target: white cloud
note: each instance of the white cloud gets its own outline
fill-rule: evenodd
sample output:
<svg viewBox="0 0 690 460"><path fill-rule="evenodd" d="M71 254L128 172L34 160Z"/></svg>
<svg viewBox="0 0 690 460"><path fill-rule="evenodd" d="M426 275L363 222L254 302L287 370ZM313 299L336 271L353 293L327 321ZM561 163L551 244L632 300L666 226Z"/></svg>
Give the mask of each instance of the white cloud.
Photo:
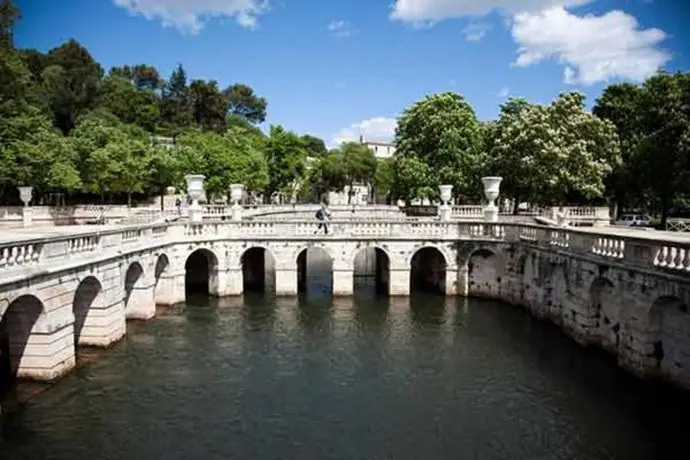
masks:
<svg viewBox="0 0 690 460"><path fill-rule="evenodd" d="M506 98L509 96L510 92L509 88L506 86L505 86L501 88L497 94L498 97L501 98Z"/></svg>
<svg viewBox="0 0 690 460"><path fill-rule="evenodd" d="M329 144L329 147L336 147L343 142L350 141L358 141L361 135L366 140L370 140L389 141L393 139L397 125L397 120L393 118L383 117L376 117L355 123L335 134Z"/></svg>
<svg viewBox="0 0 690 460"><path fill-rule="evenodd" d="M217 17L232 17L242 26L248 28L256 27L258 17L269 9L269 0L113 0L114 4L128 10L131 14L143 16L148 19L160 19L165 26L174 27L186 33L195 34L199 32L210 18Z"/></svg>
<svg viewBox="0 0 690 460"><path fill-rule="evenodd" d="M568 7L577 6L589 3L594 0L469 0L396 0L390 15L391 19L414 23L422 21L429 21L434 22L446 19L470 16L483 16L493 11L499 11L511 13L532 12L555 6L563 6Z"/></svg>
<svg viewBox="0 0 690 460"><path fill-rule="evenodd" d="M328 25L327 29L334 35L338 37L346 37L352 35L354 31L351 25L347 21L341 20L333 21Z"/></svg>
<svg viewBox="0 0 690 460"><path fill-rule="evenodd" d="M670 55L657 47L666 37L665 33L658 29L641 30L635 18L621 11L612 11L600 16L575 16L559 6L537 13L520 13L515 16L512 28L513 39L519 44L518 55L514 65L526 67L548 59L555 59L566 65L564 72L564 82L571 84L578 83L587 85L615 78L624 78L636 81L642 81L651 75L671 59Z"/></svg>
<svg viewBox="0 0 690 460"><path fill-rule="evenodd" d="M483 39L486 34L491 28L490 24L482 23L475 23L469 25L462 29L462 32L466 40L472 42L477 42Z"/></svg>

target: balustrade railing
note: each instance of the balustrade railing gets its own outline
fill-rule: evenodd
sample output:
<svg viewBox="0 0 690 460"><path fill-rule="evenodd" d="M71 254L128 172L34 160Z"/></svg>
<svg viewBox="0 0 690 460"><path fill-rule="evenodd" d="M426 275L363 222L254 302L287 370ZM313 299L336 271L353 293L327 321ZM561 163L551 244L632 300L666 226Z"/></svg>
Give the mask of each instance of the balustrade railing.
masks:
<svg viewBox="0 0 690 460"><path fill-rule="evenodd" d="M77 264L99 258L118 255L124 251L197 240L248 240L263 239L286 240L294 239L305 240L313 239L338 240L348 239L393 240L488 241L523 244L576 255L598 258L612 263L616 262L647 270L659 270L680 274L690 274L690 238L662 232L645 232L630 237L623 229L619 234L616 230L599 231L574 228L557 228L519 223L488 223L481 221L402 221L398 220L380 221L333 221L329 223L329 235L315 234L316 224L313 219L304 220L262 221L213 221L194 224L186 222L124 227L119 229L81 231L77 234L53 236L41 238L11 237L0 242L0 283L14 272L21 273L23 268L46 264Z"/></svg>

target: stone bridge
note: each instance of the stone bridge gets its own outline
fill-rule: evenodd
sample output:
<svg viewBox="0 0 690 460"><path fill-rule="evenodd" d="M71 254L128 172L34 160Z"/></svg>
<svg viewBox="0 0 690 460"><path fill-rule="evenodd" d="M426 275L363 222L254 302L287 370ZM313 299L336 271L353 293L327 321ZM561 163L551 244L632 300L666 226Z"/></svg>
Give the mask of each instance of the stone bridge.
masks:
<svg viewBox="0 0 690 460"><path fill-rule="evenodd" d="M81 346L107 347L125 336L127 319L147 320L155 316L155 305L170 305L185 301L186 293L200 290L214 296L239 296L247 289L270 287L279 296L294 296L301 290L309 262L308 253L321 251L331 269L333 295L351 296L356 275L363 269L376 278L378 288L392 296L406 296L416 289L432 289L444 294L497 299L526 308L537 317L551 320L581 344L598 346L614 355L620 365L640 375L660 377L690 389L690 318L686 309L690 302L690 238L677 234L614 229L553 228L521 223L488 223L480 221L332 221L329 235L314 234L315 221L244 221L166 223L137 226L64 227L44 230L43 234L16 232L0 239L0 358L3 379L18 377L52 381L75 366L75 348Z"/></svg>

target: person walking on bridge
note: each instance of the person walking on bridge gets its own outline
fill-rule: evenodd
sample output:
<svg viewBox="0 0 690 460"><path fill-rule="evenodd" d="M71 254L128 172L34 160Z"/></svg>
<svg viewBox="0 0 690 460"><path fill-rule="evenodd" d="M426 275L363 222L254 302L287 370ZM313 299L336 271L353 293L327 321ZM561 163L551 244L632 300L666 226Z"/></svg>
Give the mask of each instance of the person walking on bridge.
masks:
<svg viewBox="0 0 690 460"><path fill-rule="evenodd" d="M318 226L314 233L316 235L323 226L325 236L328 234L328 221L330 217L330 212L326 203L322 201L321 207L316 213L316 217L319 222Z"/></svg>

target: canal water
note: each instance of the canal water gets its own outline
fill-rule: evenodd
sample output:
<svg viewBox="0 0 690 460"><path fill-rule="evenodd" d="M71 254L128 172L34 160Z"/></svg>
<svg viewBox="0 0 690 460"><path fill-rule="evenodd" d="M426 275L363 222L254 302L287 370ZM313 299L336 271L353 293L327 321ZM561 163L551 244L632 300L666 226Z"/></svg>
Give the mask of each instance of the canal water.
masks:
<svg viewBox="0 0 690 460"><path fill-rule="evenodd" d="M80 352L78 369L54 385L20 384L3 402L0 459L80 459L253 459L309 460L404 459L625 459L686 458L689 407L686 397L670 389L648 386L616 368L606 356L579 347L552 326L539 322L520 309L497 302L425 295L390 299L367 293L348 299L332 298L316 288L297 298L276 298L262 293L227 299L191 298L186 305L159 310L157 318L145 323L128 323L128 336L110 350Z"/></svg>

